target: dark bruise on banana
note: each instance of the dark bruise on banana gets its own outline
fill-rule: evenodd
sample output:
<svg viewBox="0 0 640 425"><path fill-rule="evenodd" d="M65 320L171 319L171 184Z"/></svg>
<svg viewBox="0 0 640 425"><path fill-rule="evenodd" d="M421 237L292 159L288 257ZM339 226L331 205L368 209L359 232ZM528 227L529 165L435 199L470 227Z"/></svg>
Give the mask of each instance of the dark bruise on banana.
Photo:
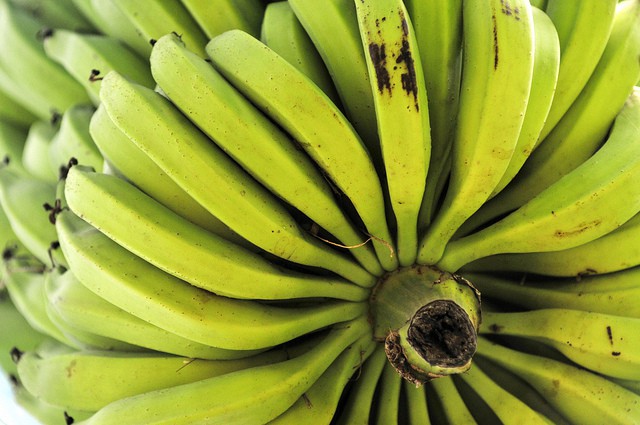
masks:
<svg viewBox="0 0 640 425"><path fill-rule="evenodd" d="M396 90L396 85L393 81L392 74L400 72L401 88L406 94L413 97L416 112L419 112L417 77L413 55L409 41L409 24L403 10L399 9L395 12L399 20L398 26L402 28L401 39L395 42L391 45L387 42L376 43L375 41L371 41L368 46L368 51L374 67L378 90L382 95L386 90L391 98ZM381 35L380 25L387 20L387 16L375 19L375 25L378 29L376 34ZM389 46L391 51L389 54L392 62L389 67L387 49ZM371 33L368 37L372 40Z"/></svg>

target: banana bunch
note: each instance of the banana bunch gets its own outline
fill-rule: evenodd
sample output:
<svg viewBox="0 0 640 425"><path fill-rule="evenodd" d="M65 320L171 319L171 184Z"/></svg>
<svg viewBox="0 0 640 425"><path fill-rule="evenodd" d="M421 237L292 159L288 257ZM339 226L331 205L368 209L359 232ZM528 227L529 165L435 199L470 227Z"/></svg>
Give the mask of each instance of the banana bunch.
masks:
<svg viewBox="0 0 640 425"><path fill-rule="evenodd" d="M170 0L152 3L120 0L0 0L0 237L4 255L0 272L0 365L12 382L16 400L44 424L119 425L168 424L626 424L640 423L640 91L640 0L325 0Z"/></svg>

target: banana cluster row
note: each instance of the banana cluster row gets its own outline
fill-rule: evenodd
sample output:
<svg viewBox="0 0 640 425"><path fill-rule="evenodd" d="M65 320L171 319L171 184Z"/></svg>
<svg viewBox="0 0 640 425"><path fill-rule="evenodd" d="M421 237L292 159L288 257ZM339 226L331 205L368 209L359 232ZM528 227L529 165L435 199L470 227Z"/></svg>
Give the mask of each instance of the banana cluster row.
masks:
<svg viewBox="0 0 640 425"><path fill-rule="evenodd" d="M640 94L640 3L636 0L461 1L374 0L278 1L243 0L135 2L123 0L0 0L0 245L4 248L0 300L0 333L1 367L14 378L16 399L45 424L286 424L635 423L640 421L640 312L636 302L640 289ZM435 379L418 388L402 378L386 358L384 344L371 337L376 318L369 305L384 275L418 263L465 276L482 294L482 321L472 368L460 375Z"/></svg>

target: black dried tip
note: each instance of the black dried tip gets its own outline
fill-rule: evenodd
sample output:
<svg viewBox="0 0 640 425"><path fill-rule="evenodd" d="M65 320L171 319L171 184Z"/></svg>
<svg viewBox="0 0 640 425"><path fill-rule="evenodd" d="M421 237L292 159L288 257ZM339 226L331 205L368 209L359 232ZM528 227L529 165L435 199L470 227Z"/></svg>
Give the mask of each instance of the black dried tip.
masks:
<svg viewBox="0 0 640 425"><path fill-rule="evenodd" d="M0 167L4 166L8 166L10 162L10 157L7 155L6 155L2 158L2 162L0 163Z"/></svg>
<svg viewBox="0 0 640 425"><path fill-rule="evenodd" d="M151 46L154 46L156 44L157 40L155 39L150 39L149 42Z"/></svg>
<svg viewBox="0 0 640 425"><path fill-rule="evenodd" d="M51 264L51 268L54 269L56 268L56 264L54 259L53 256L53 251L59 249L60 245L59 241L52 241L47 251L49 259Z"/></svg>
<svg viewBox="0 0 640 425"><path fill-rule="evenodd" d="M50 124L53 126L57 125L60 121L62 117L62 114L57 111L53 110L51 111Z"/></svg>
<svg viewBox="0 0 640 425"><path fill-rule="evenodd" d="M56 199L53 205L52 205L48 203L43 204L43 206L44 210L48 212L49 221L50 223L55 225L57 216L63 210L62 206L61 201L60 199Z"/></svg>
<svg viewBox="0 0 640 425"><path fill-rule="evenodd" d="M177 32L173 31L172 30L172 34L177 37L181 42L182 40L182 34L178 34Z"/></svg>
<svg viewBox="0 0 640 425"><path fill-rule="evenodd" d="M97 77L101 74L100 70L94 69L92 69L90 73L90 75L88 79L91 82L101 81L103 78L104 77Z"/></svg>
<svg viewBox="0 0 640 425"><path fill-rule="evenodd" d="M13 362L17 364L20 360L24 352L20 350L16 347L13 347L10 351L10 355Z"/></svg>
<svg viewBox="0 0 640 425"><path fill-rule="evenodd" d="M17 388L20 384L19 380L17 376L13 374L9 374L9 379L10 383L13 388Z"/></svg>
<svg viewBox="0 0 640 425"><path fill-rule="evenodd" d="M79 164L76 158L72 157L68 162L66 166L62 165L59 169L59 180L64 180L67 178L69 170L74 166Z"/></svg>
<svg viewBox="0 0 640 425"><path fill-rule="evenodd" d="M10 260L15 257L18 247L17 245L12 245L4 248L2 252L2 258L3 262L6 262Z"/></svg>
<svg viewBox="0 0 640 425"><path fill-rule="evenodd" d="M52 37L54 33L54 29L47 27L45 27L41 29L36 33L36 38L41 41L45 40L47 38Z"/></svg>
<svg viewBox="0 0 640 425"><path fill-rule="evenodd" d="M72 417L65 411L64 413L65 423L67 425L71 425L75 423L75 419Z"/></svg>

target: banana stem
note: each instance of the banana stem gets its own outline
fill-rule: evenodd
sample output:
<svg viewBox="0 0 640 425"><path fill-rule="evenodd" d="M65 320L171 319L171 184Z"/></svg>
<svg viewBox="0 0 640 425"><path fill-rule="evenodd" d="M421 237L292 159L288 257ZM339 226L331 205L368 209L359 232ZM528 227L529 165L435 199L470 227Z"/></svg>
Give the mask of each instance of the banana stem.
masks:
<svg viewBox="0 0 640 425"><path fill-rule="evenodd" d="M385 343L385 351L390 362L403 377L418 386L434 378L464 372L470 367L477 343L477 334L480 321L480 295L472 284L459 276L451 274L430 266L421 266L415 265L389 273L381 278L373 293L371 301L371 312L375 338Z"/></svg>

